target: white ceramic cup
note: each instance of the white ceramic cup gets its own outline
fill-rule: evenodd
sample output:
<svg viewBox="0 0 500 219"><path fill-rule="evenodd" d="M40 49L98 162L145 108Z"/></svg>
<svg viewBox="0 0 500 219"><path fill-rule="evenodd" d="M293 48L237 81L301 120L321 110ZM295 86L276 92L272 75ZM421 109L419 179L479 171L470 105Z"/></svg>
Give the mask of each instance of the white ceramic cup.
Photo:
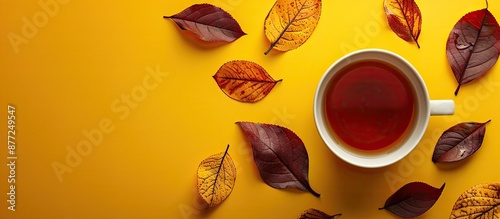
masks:
<svg viewBox="0 0 500 219"><path fill-rule="evenodd" d="M351 53L344 56L331 65L322 77L317 88L314 99L314 117L317 129L321 137L330 150L340 158L346 162L356 166L367 168L375 168L387 166L400 160L408 154L417 146L425 132L431 115L452 115L454 112L454 104L453 100L430 100L426 86L423 80L418 72L410 63L400 56L392 52L379 49L363 49ZM405 74L410 83L415 95L415 107L411 124L402 140L398 141L398 143L389 150L382 153L362 153L349 149L350 146L338 140L330 127L326 112L326 94L329 83L340 70L351 63L358 62L365 60L369 60L386 63L395 67Z"/></svg>

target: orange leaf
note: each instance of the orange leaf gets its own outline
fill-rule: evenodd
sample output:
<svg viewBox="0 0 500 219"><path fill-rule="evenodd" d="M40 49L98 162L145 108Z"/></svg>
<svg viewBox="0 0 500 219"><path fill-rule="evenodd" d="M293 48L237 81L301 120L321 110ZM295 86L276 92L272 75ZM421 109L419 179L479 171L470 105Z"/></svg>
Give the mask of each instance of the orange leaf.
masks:
<svg viewBox="0 0 500 219"><path fill-rule="evenodd" d="M321 0L278 0L268 14L265 20L264 31L266 36L271 43L269 50L264 54L268 54L273 48L280 51L287 51L298 48L307 41L315 29L319 21L321 13Z"/></svg>
<svg viewBox="0 0 500 219"><path fill-rule="evenodd" d="M198 180L198 191L200 195L210 208L220 205L232 192L236 178L236 168L234 163L228 153L229 144L225 152L219 153L211 156L201 162L198 168L197 176Z"/></svg>
<svg viewBox="0 0 500 219"><path fill-rule="evenodd" d="M388 22L391 28L398 36L406 41L415 41L418 47L420 47L418 40L421 30L422 16L417 4L416 4L414 0L384 0L384 9L388 19Z"/></svg>
<svg viewBox="0 0 500 219"><path fill-rule="evenodd" d="M216 81L218 85L225 94L231 98L243 102L257 102L267 96L277 83L282 80L275 81L262 67L255 63L247 61L232 61L223 65L213 77Z"/></svg>
<svg viewBox="0 0 500 219"><path fill-rule="evenodd" d="M496 183L492 184L483 184L477 185L469 189L459 197L454 206L451 214L449 219L468 218L497 218L500 213L500 184Z"/></svg>

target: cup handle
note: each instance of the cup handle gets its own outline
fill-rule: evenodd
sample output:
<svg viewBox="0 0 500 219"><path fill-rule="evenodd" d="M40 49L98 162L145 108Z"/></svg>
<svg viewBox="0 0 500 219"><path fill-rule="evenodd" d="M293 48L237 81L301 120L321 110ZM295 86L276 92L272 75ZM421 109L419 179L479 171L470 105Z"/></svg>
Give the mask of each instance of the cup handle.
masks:
<svg viewBox="0 0 500 219"><path fill-rule="evenodd" d="M455 105L453 100L430 100L430 114L433 115L453 115L455 110Z"/></svg>

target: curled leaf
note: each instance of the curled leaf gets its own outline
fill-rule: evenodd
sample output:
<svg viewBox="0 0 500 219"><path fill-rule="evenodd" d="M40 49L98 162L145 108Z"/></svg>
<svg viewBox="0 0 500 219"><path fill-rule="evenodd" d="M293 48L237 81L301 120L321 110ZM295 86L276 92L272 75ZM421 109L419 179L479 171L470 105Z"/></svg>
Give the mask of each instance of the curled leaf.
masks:
<svg viewBox="0 0 500 219"><path fill-rule="evenodd" d="M303 212L299 218L300 219L333 219L339 216L341 216L341 214L331 215L329 215L317 209L311 208Z"/></svg>
<svg viewBox="0 0 500 219"><path fill-rule="evenodd" d="M266 56L273 48L279 51L287 51L298 48L307 41L314 31L319 21L321 13L321 0L277 0L273 7L269 12L265 20L264 31L267 38L271 44L269 49L265 52Z"/></svg>
<svg viewBox="0 0 500 219"><path fill-rule="evenodd" d="M163 17L171 19L183 30L188 30L195 34L199 38L204 41L213 42L232 42L244 35L247 35L243 31L238 23L229 13L218 7L208 4L196 4L187 8L181 12L172 16L165 16Z"/></svg>
<svg viewBox="0 0 500 219"><path fill-rule="evenodd" d="M498 59L500 52L500 26L487 8L480 10L471 12L462 17L456 24L451 31L448 38L446 47L447 57L458 85L454 95L457 95L461 86L475 80L486 73L494 66Z"/></svg>
<svg viewBox="0 0 500 219"><path fill-rule="evenodd" d="M422 16L418 6L414 0L384 0L384 10L387 16L388 21L389 25L394 32L401 38L406 41L415 41L419 49L420 47L418 40L421 30L422 20Z"/></svg>
<svg viewBox="0 0 500 219"><path fill-rule="evenodd" d="M250 143L252 148L254 160L258 168L261 177L265 183L274 188L282 189L285 188L296 188L304 191L308 191L317 197L321 196L313 190L309 184L308 179L309 161L307 152L303 142L295 133L288 129L280 126L267 124L261 124L246 122L237 122L244 132Z"/></svg>
<svg viewBox="0 0 500 219"><path fill-rule="evenodd" d="M268 95L277 83L282 80L275 81L266 71L263 67L255 63L247 61L231 61L223 65L213 77L223 92L232 99L243 102L256 102L262 99Z"/></svg>
<svg viewBox="0 0 500 219"><path fill-rule="evenodd" d="M441 188L435 188L427 184L420 182L413 182L408 184L407 184L401 188L388 198L383 208L380 208L380 210L384 209L389 211L401 217L408 218L416 217L423 214L429 210L435 203L439 198L446 184L443 184Z"/></svg>
<svg viewBox="0 0 500 219"><path fill-rule="evenodd" d="M500 214L500 184L496 183L492 184L483 184L477 185L469 189L460 196L456 202L450 215L450 219L469 218L497 218Z"/></svg>
<svg viewBox="0 0 500 219"><path fill-rule="evenodd" d="M236 176L236 168L234 163L228 153L229 144L226 151L221 153L215 154L202 161L198 167L197 180L198 191L200 195L206 203L208 207L214 207L220 205L231 193L234 187Z"/></svg>
<svg viewBox="0 0 500 219"><path fill-rule="evenodd" d="M486 129L486 124L490 122L491 120L484 123L478 123L474 122L462 123L456 125L450 128L443 133L439 139L435 147L432 159L433 163L452 162L459 161L464 159L470 156L474 153L481 147L484 137Z"/></svg>

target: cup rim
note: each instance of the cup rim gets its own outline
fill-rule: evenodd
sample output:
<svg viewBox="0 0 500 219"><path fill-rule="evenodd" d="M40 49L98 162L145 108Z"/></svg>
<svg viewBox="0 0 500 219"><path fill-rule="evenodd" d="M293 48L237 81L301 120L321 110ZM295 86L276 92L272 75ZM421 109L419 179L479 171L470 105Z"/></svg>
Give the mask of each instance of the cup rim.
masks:
<svg viewBox="0 0 500 219"><path fill-rule="evenodd" d="M326 146L339 158L352 165L365 168L378 168L388 166L399 161L409 154L416 147L423 136L428 125L430 114L430 101L427 89L423 80L419 73L412 64L396 53L386 50L374 48L368 48L355 51L345 55L333 63L324 73L319 82L315 92L313 113L317 130ZM412 78L412 84L417 83L417 86L421 88L420 94L417 94L418 102L424 105L420 111L421 115L418 116L418 124L414 125L417 130L413 130L409 139L400 147L393 149L389 153L373 157L359 156L347 152L333 140L328 128L327 119L323 112L324 101L324 96L328 82L335 74L334 69L343 67L351 63L350 58L363 53L380 53L387 56L396 59L399 65L402 65L409 70ZM395 64L388 61L388 63ZM379 60L386 61L384 59Z"/></svg>

